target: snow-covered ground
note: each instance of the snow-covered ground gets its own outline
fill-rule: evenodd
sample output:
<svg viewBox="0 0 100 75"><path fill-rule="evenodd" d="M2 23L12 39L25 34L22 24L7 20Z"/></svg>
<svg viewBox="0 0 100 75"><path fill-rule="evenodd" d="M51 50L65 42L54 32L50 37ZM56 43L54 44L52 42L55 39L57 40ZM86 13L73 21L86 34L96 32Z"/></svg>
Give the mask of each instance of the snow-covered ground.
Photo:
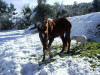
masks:
<svg viewBox="0 0 100 75"><path fill-rule="evenodd" d="M78 58L78 56L75 58L74 58L70 56L65 57L67 58L62 58L58 55L52 58L56 60L55 61L47 64L43 64L39 65L42 57L43 52L42 51L42 46L37 32L37 34L31 34L25 30L12 30L10 31L6 31L0 32L0 75L100 75L100 67L93 69L89 66L92 65L87 61L86 60L86 59L90 60L94 60L95 61L94 59L91 59L83 57L84 58ZM88 35L84 32L87 31L83 29L84 27L83 25L88 26L84 28L86 29L89 26L95 24L99 24L100 22L100 13L95 13L91 14L85 15L78 17L80 16L77 16L69 19L72 21L73 26L71 35L79 35L83 34ZM53 43L54 44L56 44L61 43L61 39L60 41L57 37ZM83 18L83 17L87 18L87 20ZM92 21L91 17L94 17ZM76 26L77 24L78 26L78 27ZM98 63L99 62L95 63L98 64ZM82 30L82 34L81 32ZM83 20L84 19L84 22ZM82 24L81 22L82 21ZM74 28L75 27L77 28Z"/></svg>
<svg viewBox="0 0 100 75"><path fill-rule="evenodd" d="M58 55L54 57L55 61L47 64L47 65L45 64L39 65L39 61L41 60L42 52L42 47L39 39L38 34L24 34L24 30L14 30L16 31L12 31L0 32L0 40L3 40L1 41L0 42L0 75L40 75L38 74L43 75L99 75L100 73L100 69L99 67L94 70L90 67L90 63L84 60L87 58L73 58L70 56L69 56L66 58L62 58ZM57 38L54 43L61 42L59 39L60 38Z"/></svg>

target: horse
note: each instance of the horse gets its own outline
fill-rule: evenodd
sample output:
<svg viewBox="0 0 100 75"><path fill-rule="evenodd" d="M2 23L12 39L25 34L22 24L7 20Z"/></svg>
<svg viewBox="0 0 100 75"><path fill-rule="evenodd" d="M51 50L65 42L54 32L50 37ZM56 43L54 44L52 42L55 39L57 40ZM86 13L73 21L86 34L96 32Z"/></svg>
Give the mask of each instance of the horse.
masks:
<svg viewBox="0 0 100 75"><path fill-rule="evenodd" d="M64 18L50 19L44 19L42 23L41 27L36 25L36 26L38 29L40 39L43 46L43 57L42 61L46 60L45 59L45 54L47 49L49 53L49 57L52 58L51 52L50 51L50 47L52 43L54 40L54 38L58 37L59 35L62 41L63 45L62 49L60 53L61 53L65 50L67 50L67 53L69 53L70 47L70 40L71 42L70 36L72 25L71 23L67 18L63 17Z"/></svg>

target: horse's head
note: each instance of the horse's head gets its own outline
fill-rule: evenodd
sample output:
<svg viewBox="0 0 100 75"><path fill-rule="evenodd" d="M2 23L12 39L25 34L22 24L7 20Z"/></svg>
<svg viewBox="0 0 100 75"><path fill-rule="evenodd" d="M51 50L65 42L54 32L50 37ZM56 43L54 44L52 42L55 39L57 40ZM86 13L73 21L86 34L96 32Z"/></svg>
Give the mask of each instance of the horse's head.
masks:
<svg viewBox="0 0 100 75"><path fill-rule="evenodd" d="M45 19L42 24L42 26L37 26L39 34L40 39L43 46L43 48L47 49L48 47L48 19Z"/></svg>

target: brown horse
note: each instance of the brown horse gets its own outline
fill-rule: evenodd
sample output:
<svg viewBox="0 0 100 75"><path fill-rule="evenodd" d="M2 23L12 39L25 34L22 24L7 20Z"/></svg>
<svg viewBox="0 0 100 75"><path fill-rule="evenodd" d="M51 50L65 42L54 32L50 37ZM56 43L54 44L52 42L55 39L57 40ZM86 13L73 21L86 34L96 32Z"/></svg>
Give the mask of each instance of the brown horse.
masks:
<svg viewBox="0 0 100 75"><path fill-rule="evenodd" d="M45 50L48 50L49 52L50 59L52 56L51 57L50 47L55 37L60 36L61 39L63 44L63 47L61 52L63 52L66 48L67 50L67 54L69 52L70 48L70 34L72 26L71 22L67 19L65 18L61 18L57 19L45 19L43 22L41 27L38 27L39 35L41 42L43 46L43 57L42 61L46 60L45 59Z"/></svg>

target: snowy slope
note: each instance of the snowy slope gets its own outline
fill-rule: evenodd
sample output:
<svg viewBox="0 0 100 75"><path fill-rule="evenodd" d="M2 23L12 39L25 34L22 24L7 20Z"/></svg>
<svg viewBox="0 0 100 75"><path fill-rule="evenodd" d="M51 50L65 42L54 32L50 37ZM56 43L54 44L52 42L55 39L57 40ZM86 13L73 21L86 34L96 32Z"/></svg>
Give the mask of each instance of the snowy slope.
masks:
<svg viewBox="0 0 100 75"><path fill-rule="evenodd" d="M0 32L0 75L100 75L100 67L93 69L90 67L90 63L87 61L84 60L92 60L96 61L93 59L89 59L84 57L82 58L73 58L70 56L66 56L68 57L64 58L59 57L59 55L56 56L52 59L55 59L55 61L47 64L47 65L45 64L39 65L39 60L40 62L43 53L42 51L42 47L38 34L39 33L35 34L26 33L27 30L10 30L12 31L8 31ZM72 35L78 35L84 34L80 32L79 31L85 32L83 33L86 34L86 30L82 29L83 23L85 26L87 25L91 26L89 25L98 24L99 22L99 15L100 13L95 13L91 14L85 15L78 17L80 16L73 17L69 19L72 21L73 26L72 31ZM53 43L54 44L62 43L60 42L62 41L58 38L57 37ZM93 15L95 19L92 19ZM95 63L98 64L98 63L99 62ZM78 24L78 29L77 27ZM77 28L74 28L75 27Z"/></svg>
<svg viewBox="0 0 100 75"><path fill-rule="evenodd" d="M100 24L100 12L96 12L98 13L93 13L85 15L72 17L69 18L72 23L72 31L71 36L76 35L86 35L88 39L89 38L96 38L95 33L97 29L96 28L97 25Z"/></svg>

